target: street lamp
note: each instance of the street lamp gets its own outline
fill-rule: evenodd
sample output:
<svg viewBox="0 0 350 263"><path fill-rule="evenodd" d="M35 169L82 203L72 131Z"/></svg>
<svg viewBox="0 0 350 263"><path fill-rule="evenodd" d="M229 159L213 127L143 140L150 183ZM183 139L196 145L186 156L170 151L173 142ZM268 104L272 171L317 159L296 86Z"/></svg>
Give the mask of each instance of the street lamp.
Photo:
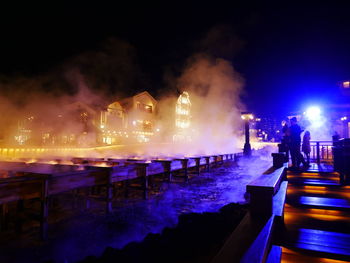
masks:
<svg viewBox="0 0 350 263"><path fill-rule="evenodd" d="M349 133L348 128L349 130L348 125L348 117L346 116L342 117L339 119L342 121L343 127L343 138L347 138L349 137L348 134Z"/></svg>
<svg viewBox="0 0 350 263"><path fill-rule="evenodd" d="M250 112L242 112L241 115L242 120L244 120L245 128L245 142L243 152L244 156L251 156L251 149L249 133L249 123L251 119L252 121L254 117L252 113Z"/></svg>

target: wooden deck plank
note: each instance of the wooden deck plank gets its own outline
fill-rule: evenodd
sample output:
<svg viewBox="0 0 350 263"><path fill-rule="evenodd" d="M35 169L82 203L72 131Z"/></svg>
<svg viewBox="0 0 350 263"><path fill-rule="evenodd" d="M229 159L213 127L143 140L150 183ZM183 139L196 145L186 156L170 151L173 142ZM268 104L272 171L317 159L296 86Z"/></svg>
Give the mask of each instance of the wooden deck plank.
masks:
<svg viewBox="0 0 350 263"><path fill-rule="evenodd" d="M350 235L348 234L326 231L314 229L309 229L301 228L294 232L289 233L290 239L288 240L287 247L290 247L294 249L301 250L301 252L305 254L336 259L345 260L350 260Z"/></svg>
<svg viewBox="0 0 350 263"><path fill-rule="evenodd" d="M330 209L346 211L350 210L350 204L349 200L336 198L321 197L307 196L300 196L299 200L299 204L303 206L311 206L316 208L325 209Z"/></svg>
<svg viewBox="0 0 350 263"><path fill-rule="evenodd" d="M344 263L349 261L338 260L326 258L312 256L310 255L306 255L288 248L282 247L282 255L281 262L284 263L297 263L295 262L302 263Z"/></svg>
<svg viewBox="0 0 350 263"><path fill-rule="evenodd" d="M349 222L350 201L346 187L340 185L340 178L339 174L335 172L332 166L327 164L313 164L308 170L300 173L292 171L288 171L288 179L291 186L288 192L285 220L287 231L285 245L293 251L297 251L298 257L302 257L313 259L317 258L323 261L309 261L312 262L323 262L325 257L334 260L350 260L350 236L348 228Z"/></svg>
<svg viewBox="0 0 350 263"><path fill-rule="evenodd" d="M301 228L298 232L298 238L297 242L304 243L319 245L330 247L348 248L350 253L350 235L342 233L336 232L327 231L315 229L311 229Z"/></svg>
<svg viewBox="0 0 350 263"><path fill-rule="evenodd" d="M309 169L307 169L307 171L314 172L325 173L334 172L334 168L333 165L329 164L321 163L319 164L315 163L311 163Z"/></svg>
<svg viewBox="0 0 350 263"><path fill-rule="evenodd" d="M332 180L296 180L292 180L290 183L294 185L307 186L316 186L333 187L340 187L341 185L340 183L332 181Z"/></svg>

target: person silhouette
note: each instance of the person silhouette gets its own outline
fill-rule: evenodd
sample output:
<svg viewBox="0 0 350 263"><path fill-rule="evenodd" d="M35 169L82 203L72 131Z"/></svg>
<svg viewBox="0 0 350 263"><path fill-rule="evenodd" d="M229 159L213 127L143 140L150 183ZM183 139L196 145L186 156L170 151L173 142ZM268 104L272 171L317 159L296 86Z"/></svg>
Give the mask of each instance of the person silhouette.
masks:
<svg viewBox="0 0 350 263"><path fill-rule="evenodd" d="M308 165L305 161L303 156L300 151L301 141L301 134L303 130L301 128L298 124L296 116L290 119L291 125L289 129L290 131L290 151L292 162L292 167L296 169L299 169L300 163L304 163L303 164L304 167L308 167Z"/></svg>
<svg viewBox="0 0 350 263"><path fill-rule="evenodd" d="M305 131L303 138L302 147L302 151L304 154L306 158L306 162L308 166L310 163L310 155L311 149L310 140L311 138L310 133L309 131Z"/></svg>

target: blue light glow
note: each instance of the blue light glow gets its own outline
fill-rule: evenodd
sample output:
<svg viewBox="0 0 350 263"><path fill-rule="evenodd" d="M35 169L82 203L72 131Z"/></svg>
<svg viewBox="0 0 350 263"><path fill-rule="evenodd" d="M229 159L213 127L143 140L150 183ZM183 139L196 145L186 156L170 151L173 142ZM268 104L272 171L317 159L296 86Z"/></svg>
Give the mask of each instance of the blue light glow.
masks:
<svg viewBox="0 0 350 263"><path fill-rule="evenodd" d="M318 107L316 106L312 106L310 107L306 110L305 114L307 118L310 122L317 121L320 119L321 113L321 109Z"/></svg>

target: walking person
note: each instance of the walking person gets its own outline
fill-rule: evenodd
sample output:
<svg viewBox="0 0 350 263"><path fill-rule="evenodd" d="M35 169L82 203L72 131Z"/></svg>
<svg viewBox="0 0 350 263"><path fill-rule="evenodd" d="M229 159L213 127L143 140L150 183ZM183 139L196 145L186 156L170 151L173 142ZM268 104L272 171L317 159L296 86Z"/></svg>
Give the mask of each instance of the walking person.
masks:
<svg viewBox="0 0 350 263"><path fill-rule="evenodd" d="M306 162L309 167L310 161L310 155L311 149L310 140L311 138L310 133L309 131L305 131L303 138L302 147L302 151L304 154L306 158Z"/></svg>
<svg viewBox="0 0 350 263"><path fill-rule="evenodd" d="M303 163L304 168L308 166L303 157L300 151L301 145L301 134L303 130L301 128L298 124L296 119L298 118L294 117L289 121L291 121L291 125L289 129L290 131L290 151L292 162L292 168L297 169L299 169L300 163Z"/></svg>

